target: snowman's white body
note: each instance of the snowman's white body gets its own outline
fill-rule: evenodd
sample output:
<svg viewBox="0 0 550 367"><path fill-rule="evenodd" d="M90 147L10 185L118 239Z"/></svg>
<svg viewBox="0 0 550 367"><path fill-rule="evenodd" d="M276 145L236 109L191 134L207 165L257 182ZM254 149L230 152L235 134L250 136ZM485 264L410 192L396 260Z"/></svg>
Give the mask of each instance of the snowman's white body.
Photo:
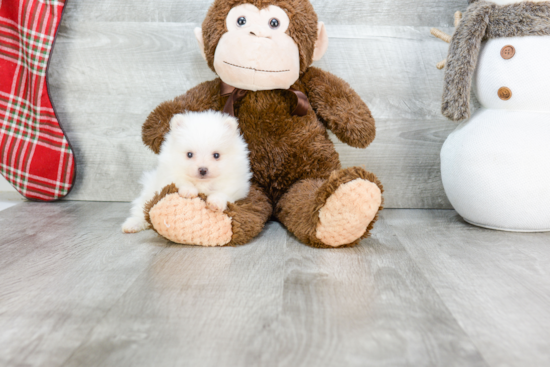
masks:
<svg viewBox="0 0 550 367"><path fill-rule="evenodd" d="M473 224L490 228L514 231L550 231L550 35L491 39L483 44L474 78L475 92L482 106L468 121L464 122L449 136L442 149L441 156L443 185L451 204L464 219ZM515 48L515 56L507 60L501 56L501 49L510 44ZM510 100L501 100L497 91L502 87L507 87L513 92Z"/></svg>

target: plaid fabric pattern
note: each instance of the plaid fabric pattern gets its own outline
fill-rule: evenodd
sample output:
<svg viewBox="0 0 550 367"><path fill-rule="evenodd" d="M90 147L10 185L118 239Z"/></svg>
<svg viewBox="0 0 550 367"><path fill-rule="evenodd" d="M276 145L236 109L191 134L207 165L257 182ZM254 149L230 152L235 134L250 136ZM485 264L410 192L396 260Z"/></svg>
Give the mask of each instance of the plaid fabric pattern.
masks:
<svg viewBox="0 0 550 367"><path fill-rule="evenodd" d="M47 90L46 71L56 32L59 25L65 0L0 0L0 172L21 194L30 199L50 201L59 199L67 195L72 186L75 174L74 156L53 109Z"/></svg>

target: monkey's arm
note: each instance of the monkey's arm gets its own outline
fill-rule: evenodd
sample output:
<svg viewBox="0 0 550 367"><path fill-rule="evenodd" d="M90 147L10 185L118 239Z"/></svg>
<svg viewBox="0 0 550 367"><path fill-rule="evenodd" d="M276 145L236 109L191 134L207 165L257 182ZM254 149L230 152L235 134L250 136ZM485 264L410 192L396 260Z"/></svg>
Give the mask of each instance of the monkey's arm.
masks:
<svg viewBox="0 0 550 367"><path fill-rule="evenodd" d="M170 121L175 114L187 112L200 112L208 110L220 110L221 101L220 94L220 82L218 78L216 80L205 82L189 90L184 94L170 101L163 102L150 113L142 127L142 142L151 149L154 153L158 154L165 135L170 131Z"/></svg>
<svg viewBox="0 0 550 367"><path fill-rule="evenodd" d="M320 119L325 125L330 130L343 142L353 147L360 148L365 148L375 139L375 122L368 107L350 85L341 79L329 73L311 66L301 79L306 86L308 96L310 103Z"/></svg>

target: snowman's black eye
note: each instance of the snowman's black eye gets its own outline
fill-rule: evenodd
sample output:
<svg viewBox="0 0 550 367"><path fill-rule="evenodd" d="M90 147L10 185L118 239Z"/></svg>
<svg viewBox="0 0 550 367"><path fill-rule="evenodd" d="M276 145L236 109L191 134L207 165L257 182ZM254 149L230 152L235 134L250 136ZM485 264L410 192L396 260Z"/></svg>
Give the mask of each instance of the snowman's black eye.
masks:
<svg viewBox="0 0 550 367"><path fill-rule="evenodd" d="M237 24L242 27L243 26L246 24L246 18L244 17L239 17L237 21Z"/></svg>
<svg viewBox="0 0 550 367"><path fill-rule="evenodd" d="M187 154L188 158L192 158L193 157L193 153L192 152L188 152Z"/></svg>
<svg viewBox="0 0 550 367"><path fill-rule="evenodd" d="M279 27L280 25L280 23L278 19L274 18L273 17L270 21L270 24L271 28L275 29Z"/></svg>
<svg viewBox="0 0 550 367"><path fill-rule="evenodd" d="M214 153L213 155L215 159L219 159L220 158L220 154L218 153Z"/></svg>

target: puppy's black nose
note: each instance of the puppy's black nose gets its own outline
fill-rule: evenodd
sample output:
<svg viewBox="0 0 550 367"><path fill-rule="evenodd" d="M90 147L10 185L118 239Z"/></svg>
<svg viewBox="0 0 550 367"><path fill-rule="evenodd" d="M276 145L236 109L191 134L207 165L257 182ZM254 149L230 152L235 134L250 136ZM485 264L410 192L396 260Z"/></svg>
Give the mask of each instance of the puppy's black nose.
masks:
<svg viewBox="0 0 550 367"><path fill-rule="evenodd" d="M201 167L198 169L201 176L205 176L208 172L208 168L204 167Z"/></svg>

